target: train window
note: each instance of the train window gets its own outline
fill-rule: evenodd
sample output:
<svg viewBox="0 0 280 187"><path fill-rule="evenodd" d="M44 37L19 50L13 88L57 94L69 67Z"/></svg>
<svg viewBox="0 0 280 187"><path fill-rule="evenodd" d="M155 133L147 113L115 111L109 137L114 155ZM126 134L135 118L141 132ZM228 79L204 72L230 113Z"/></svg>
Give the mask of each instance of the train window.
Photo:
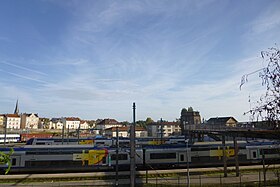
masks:
<svg viewBox="0 0 280 187"><path fill-rule="evenodd" d="M257 154L256 151L253 151L253 158L257 158Z"/></svg>
<svg viewBox="0 0 280 187"><path fill-rule="evenodd" d="M184 155L182 153L180 156L180 161L184 161Z"/></svg>
<svg viewBox="0 0 280 187"><path fill-rule="evenodd" d="M128 155L126 154L118 154L118 160L127 160L128 159ZM117 156L116 154L112 154L111 156L111 160L116 160Z"/></svg>
<svg viewBox="0 0 280 187"><path fill-rule="evenodd" d="M96 142L96 145L104 145L104 142Z"/></svg>
<svg viewBox="0 0 280 187"><path fill-rule="evenodd" d="M280 149L263 149L263 153L266 154L280 154Z"/></svg>
<svg viewBox="0 0 280 187"><path fill-rule="evenodd" d="M43 142L36 142L36 145L45 145L47 143Z"/></svg>
<svg viewBox="0 0 280 187"><path fill-rule="evenodd" d="M16 158L13 158L12 161L12 166L16 165Z"/></svg>
<svg viewBox="0 0 280 187"><path fill-rule="evenodd" d="M151 153L150 155L150 159L175 159L176 157L176 153Z"/></svg>

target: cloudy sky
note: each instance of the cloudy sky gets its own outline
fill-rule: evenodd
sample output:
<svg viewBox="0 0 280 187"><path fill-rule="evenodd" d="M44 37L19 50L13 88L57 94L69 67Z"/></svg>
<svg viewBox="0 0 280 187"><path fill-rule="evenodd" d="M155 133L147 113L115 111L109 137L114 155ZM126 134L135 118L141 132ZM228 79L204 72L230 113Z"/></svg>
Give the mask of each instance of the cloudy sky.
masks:
<svg viewBox="0 0 280 187"><path fill-rule="evenodd" d="M251 108L247 97L256 98L264 90L257 75L249 77L249 81L240 91L239 86L242 75L256 70L264 66L260 56L261 51L280 44L280 0L248 0L244 1L218 0L205 0L201 1L191 0L141 0L137 1L129 0L110 1L104 0L59 0L25 0L1 0L0 5L0 109L0 113L12 113L18 98L19 102L20 112L37 113L42 117L76 116L83 119L114 118L120 121L132 121L132 103L136 101L137 113L137 120L149 117L155 120L162 118L171 121L179 119L181 109L191 106L200 112L201 116L206 119L219 116L233 116L239 121L248 121L249 117L242 114Z"/></svg>

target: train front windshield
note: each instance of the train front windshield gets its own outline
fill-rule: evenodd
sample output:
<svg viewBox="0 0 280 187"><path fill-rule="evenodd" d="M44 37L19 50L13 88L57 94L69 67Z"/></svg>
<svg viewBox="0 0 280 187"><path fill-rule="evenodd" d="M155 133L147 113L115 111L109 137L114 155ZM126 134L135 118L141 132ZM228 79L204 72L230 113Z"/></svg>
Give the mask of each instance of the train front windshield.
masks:
<svg viewBox="0 0 280 187"><path fill-rule="evenodd" d="M26 143L26 145L33 145L34 138L30 138Z"/></svg>

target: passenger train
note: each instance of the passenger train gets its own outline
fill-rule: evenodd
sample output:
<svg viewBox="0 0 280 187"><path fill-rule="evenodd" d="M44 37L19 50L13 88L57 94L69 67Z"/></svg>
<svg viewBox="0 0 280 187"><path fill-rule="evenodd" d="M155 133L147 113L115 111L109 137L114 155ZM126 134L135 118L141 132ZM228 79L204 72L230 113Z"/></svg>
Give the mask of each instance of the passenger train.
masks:
<svg viewBox="0 0 280 187"><path fill-rule="evenodd" d="M130 166L130 149L126 147L118 148L118 155L115 147L98 147L90 144L76 145L26 145L22 147L14 148L14 153L10 156L12 165L10 173L31 173L74 172L115 170L116 162L118 158L118 170L127 170ZM223 151L221 142L198 142L188 147L183 144L147 145L147 146L136 148L136 165L137 169L163 168L180 167L186 167L187 163L192 167L200 167L223 166ZM267 142L263 143L257 142L250 143L241 141L243 142L238 142L239 149L238 154L240 165L255 164L260 163L263 157L268 162L279 162L280 156L280 145L272 142ZM226 142L226 153L228 165L234 165L234 150L232 142ZM9 153L10 148L0 148L0 152ZM8 165L2 164L0 169L5 170Z"/></svg>
<svg viewBox="0 0 280 187"><path fill-rule="evenodd" d="M113 147L116 145L116 138L96 137L90 137L86 138L67 138L61 139L63 138L30 138L26 143L26 145L70 145L87 144L91 144L98 147L106 146ZM144 145L149 145L170 144L185 144L185 139L182 135L177 137L159 138L150 138L152 137L144 138L137 138L135 139L135 143L137 147L141 147ZM121 137L118 139L120 147L129 147L129 145L130 139L128 138Z"/></svg>

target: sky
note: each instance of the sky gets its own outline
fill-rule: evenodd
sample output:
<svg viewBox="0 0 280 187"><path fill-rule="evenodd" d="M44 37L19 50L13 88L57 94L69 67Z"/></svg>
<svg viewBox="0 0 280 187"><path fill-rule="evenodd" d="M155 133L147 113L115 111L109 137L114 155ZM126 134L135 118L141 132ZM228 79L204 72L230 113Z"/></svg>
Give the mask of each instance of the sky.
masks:
<svg viewBox="0 0 280 187"><path fill-rule="evenodd" d="M242 114L252 107L248 100L257 100L265 89L257 75L251 75L248 82L239 90L242 75L252 72L265 66L260 55L261 51L280 45L280 0L274 0L205 0L201 1L193 0L117 0L58 0L1 0L0 5L0 113L13 113L18 98L20 113L38 113L40 117L68 117L73 116L85 119L113 118L119 121L132 121L132 104L136 102L136 120L144 120L149 116L155 121L161 119L171 121L178 119L182 108L190 107L199 112L202 118L206 120L212 117L232 116L239 121L250 121L250 116Z"/></svg>

